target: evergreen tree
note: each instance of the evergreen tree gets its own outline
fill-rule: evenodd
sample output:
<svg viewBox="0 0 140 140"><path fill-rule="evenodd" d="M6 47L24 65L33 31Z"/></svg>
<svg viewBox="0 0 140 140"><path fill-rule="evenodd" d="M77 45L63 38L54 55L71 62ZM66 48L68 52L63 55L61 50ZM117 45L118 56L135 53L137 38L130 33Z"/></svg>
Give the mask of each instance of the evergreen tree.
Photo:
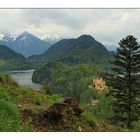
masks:
<svg viewBox="0 0 140 140"><path fill-rule="evenodd" d="M113 97L114 116L113 119L115 119L118 124L118 122L120 123L127 126L129 129L133 127L133 122L138 120L138 118L140 111L140 47L137 42L136 38L130 35L129 35L124 39L122 39L119 43L119 47L114 55L113 54L114 58L113 62L111 62L112 66L112 73L108 74L107 73L108 85L112 87L112 89L110 93Z"/></svg>

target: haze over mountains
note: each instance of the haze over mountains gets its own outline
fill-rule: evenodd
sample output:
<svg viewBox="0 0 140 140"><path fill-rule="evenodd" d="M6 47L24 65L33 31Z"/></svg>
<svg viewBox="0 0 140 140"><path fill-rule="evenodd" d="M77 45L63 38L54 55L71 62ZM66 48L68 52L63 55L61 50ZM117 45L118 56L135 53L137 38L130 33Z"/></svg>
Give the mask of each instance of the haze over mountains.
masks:
<svg viewBox="0 0 140 140"><path fill-rule="evenodd" d="M20 34L20 35L16 37L9 34L1 35L0 38L0 45L2 45L6 46L10 48L16 52L21 54L25 56L25 57L29 57L33 55L39 55L45 52L49 47L53 45L53 46L55 50L55 46L59 45L63 47L59 48L61 49L56 51L61 51L62 48L67 45L67 43L72 45L74 40L73 41L70 39L65 39L61 38L56 35L50 36L52 37L47 36L42 39L39 38L34 35L33 34L26 31ZM110 51L114 51L116 47L113 45L105 45L108 50ZM52 48L51 49L52 51Z"/></svg>
<svg viewBox="0 0 140 140"><path fill-rule="evenodd" d="M47 38L48 41L41 40L32 34L27 32L23 32L22 34L15 38L11 36L8 35L3 37L0 43L2 46L0 51L2 51L0 59L4 60L6 59L2 59L6 56L9 57L14 60L15 57L16 57L16 62L17 62L19 58L18 59L17 55L22 56L22 63L24 60L24 69L30 67L28 68L33 68L38 65L54 61L60 61L66 64L72 65L81 64L94 64L101 65L105 67L109 66L108 60L112 58L112 52L108 51L104 45L91 36L89 35L81 35L81 36L77 38L63 39L59 41L55 41L58 40L54 38L54 40L49 38ZM12 61L12 65L14 65L14 69L18 68L19 69ZM50 41L51 41L50 45L49 42ZM11 52L13 53L8 53ZM27 57L29 58L24 58Z"/></svg>
<svg viewBox="0 0 140 140"><path fill-rule="evenodd" d="M56 35L51 35L50 37L48 36L44 37L44 39L43 40L47 42L51 45L52 45L59 41L63 39L63 38Z"/></svg>
<svg viewBox="0 0 140 140"><path fill-rule="evenodd" d="M17 37L16 38L8 34L7 34L2 37L1 36L0 45L5 45L17 52L22 54L26 57L37 54L40 54L47 50L50 46L56 42L58 40L55 38L56 39L52 38L54 39L48 38L46 40L46 38L43 40L30 33L25 31L26 32L24 32Z"/></svg>
<svg viewBox="0 0 140 140"><path fill-rule="evenodd" d="M115 51L118 46L116 45L112 45L114 44L110 45L112 44L104 44L108 51Z"/></svg>

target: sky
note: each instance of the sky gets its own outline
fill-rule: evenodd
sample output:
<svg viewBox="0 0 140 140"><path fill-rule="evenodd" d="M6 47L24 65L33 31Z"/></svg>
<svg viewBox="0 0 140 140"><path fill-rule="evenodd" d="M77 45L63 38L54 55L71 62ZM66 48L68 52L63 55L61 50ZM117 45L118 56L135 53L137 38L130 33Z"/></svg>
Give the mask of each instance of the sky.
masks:
<svg viewBox="0 0 140 140"><path fill-rule="evenodd" d="M47 36L51 37L74 38L75 38L83 34L87 34L91 35L97 40L103 43L104 44L117 45L118 41L127 36L128 35L133 35L140 40L140 9L0 9L0 35L8 33L16 36L25 31L31 32L32 33L40 38L43 38Z"/></svg>

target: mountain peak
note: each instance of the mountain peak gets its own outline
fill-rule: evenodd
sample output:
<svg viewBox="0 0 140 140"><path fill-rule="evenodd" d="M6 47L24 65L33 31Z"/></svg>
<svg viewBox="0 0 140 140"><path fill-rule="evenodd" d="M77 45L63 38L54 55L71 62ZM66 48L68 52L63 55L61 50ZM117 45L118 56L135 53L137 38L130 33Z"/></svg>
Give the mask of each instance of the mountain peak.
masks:
<svg viewBox="0 0 140 140"><path fill-rule="evenodd" d="M37 37L33 35L33 34L26 31L25 31L19 35L16 39L17 40L24 40L33 38L37 38Z"/></svg>
<svg viewBox="0 0 140 140"><path fill-rule="evenodd" d="M31 35L33 36L33 34L26 31L25 31L20 35L24 36Z"/></svg>
<svg viewBox="0 0 140 140"><path fill-rule="evenodd" d="M91 41L95 40L91 35L87 35L86 34L82 35L76 39L80 40L78 39L82 40L86 41L84 40L90 40Z"/></svg>
<svg viewBox="0 0 140 140"><path fill-rule="evenodd" d="M45 36L45 38L43 40L47 42L52 45L59 41L63 39L63 38L56 35L51 35L53 36Z"/></svg>

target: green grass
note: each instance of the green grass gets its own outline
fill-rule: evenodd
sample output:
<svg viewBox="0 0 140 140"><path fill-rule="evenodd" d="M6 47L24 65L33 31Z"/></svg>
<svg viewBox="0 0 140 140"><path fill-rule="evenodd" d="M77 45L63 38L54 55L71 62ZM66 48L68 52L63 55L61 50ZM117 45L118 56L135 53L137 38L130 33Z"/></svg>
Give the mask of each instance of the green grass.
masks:
<svg viewBox="0 0 140 140"><path fill-rule="evenodd" d="M0 132L28 132L48 130L51 131L129 131L127 128L122 128L111 124L107 119L108 116L111 115L111 109L109 105L110 101L110 96L109 98L105 96L106 92L108 92L109 91L104 91L100 94L96 91L95 93L91 93L95 91L94 90L89 92L89 96L91 94L96 94L88 97L94 97L94 96L98 99L99 103L96 107L91 106L90 102L86 102L82 101L80 104L80 106L84 111L80 118L76 117L77 116L72 115L72 124L68 126L67 124L48 124L42 125L43 128L39 128L34 124L38 124L38 117L42 112L47 110L50 106L57 102L63 102L64 98L61 94L47 94L45 90L43 89L40 91L35 91L32 89L23 87L17 84L10 76L6 74L0 73ZM134 129L130 131L138 131L140 130L140 121L139 121L134 124ZM24 114L25 110L28 114ZM87 81L88 83L88 78Z"/></svg>

